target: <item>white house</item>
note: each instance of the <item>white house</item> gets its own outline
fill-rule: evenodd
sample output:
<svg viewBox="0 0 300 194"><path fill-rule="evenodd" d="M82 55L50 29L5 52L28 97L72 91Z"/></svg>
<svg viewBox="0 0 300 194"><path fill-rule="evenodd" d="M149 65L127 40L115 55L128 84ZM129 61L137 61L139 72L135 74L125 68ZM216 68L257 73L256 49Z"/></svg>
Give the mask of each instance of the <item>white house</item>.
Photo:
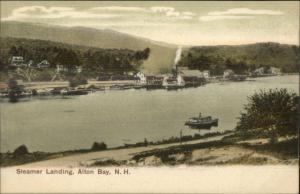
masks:
<svg viewBox="0 0 300 194"><path fill-rule="evenodd" d="M223 78L225 79L230 77L234 75L234 71L230 69L226 69L223 73Z"/></svg>
<svg viewBox="0 0 300 194"><path fill-rule="evenodd" d="M210 78L210 71L208 70L204 70L203 73L203 77L207 79L208 78Z"/></svg>
<svg viewBox="0 0 300 194"><path fill-rule="evenodd" d="M82 67L80 66L76 66L76 70L79 75L82 71Z"/></svg>
<svg viewBox="0 0 300 194"><path fill-rule="evenodd" d="M49 68L50 67L50 63L46 60L44 60L39 63L37 65L38 68Z"/></svg>
<svg viewBox="0 0 300 194"><path fill-rule="evenodd" d="M25 65L24 62L24 58L21 56L12 56L10 63L11 66L24 66Z"/></svg>
<svg viewBox="0 0 300 194"><path fill-rule="evenodd" d="M274 67L270 67L267 71L268 74L277 75L281 74L281 70L278 68Z"/></svg>
<svg viewBox="0 0 300 194"><path fill-rule="evenodd" d="M76 66L75 68L69 69L67 67L63 65L56 65L56 71L57 73L66 72L70 71L70 72L79 74L80 73L82 72L82 67L80 66Z"/></svg>
<svg viewBox="0 0 300 194"><path fill-rule="evenodd" d="M262 75L266 72L265 71L264 67L261 67L256 69L253 71L254 76L255 75Z"/></svg>
<svg viewBox="0 0 300 194"><path fill-rule="evenodd" d="M138 82L141 84L146 84L147 82L147 78L145 74L141 72L138 72L136 75L137 79L138 77Z"/></svg>
<svg viewBox="0 0 300 194"><path fill-rule="evenodd" d="M67 71L67 68L65 66L61 65L56 65L56 72L58 73L62 72Z"/></svg>
<svg viewBox="0 0 300 194"><path fill-rule="evenodd" d="M35 68L36 67L33 60L30 60L27 65L29 68Z"/></svg>

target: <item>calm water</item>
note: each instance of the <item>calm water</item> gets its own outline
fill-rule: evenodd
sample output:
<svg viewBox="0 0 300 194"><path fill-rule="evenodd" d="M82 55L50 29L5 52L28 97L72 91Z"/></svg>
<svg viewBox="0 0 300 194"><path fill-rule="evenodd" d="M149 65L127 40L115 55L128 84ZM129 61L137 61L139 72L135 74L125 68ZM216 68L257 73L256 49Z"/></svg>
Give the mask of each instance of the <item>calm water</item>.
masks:
<svg viewBox="0 0 300 194"><path fill-rule="evenodd" d="M142 90L111 91L99 92L84 96L72 97L67 99L61 98L40 99L34 98L24 102L15 103L1 102L1 151L14 150L18 145L25 144L32 151L57 151L84 148L89 148L94 141L104 141L111 147L144 140L145 137L149 140L159 140L173 136L179 136L180 129L183 129L183 135L198 133L198 131L191 130L184 126L185 120L190 117L195 116L201 111L203 115L209 115L219 118L219 127L213 129L213 131L221 131L230 129L234 129L240 112L247 101L247 97L260 89L277 88L287 88L298 93L298 76L283 76L277 77L260 78L244 82L238 82L209 84L203 87L187 89L177 91L155 90L150 91Z"/></svg>

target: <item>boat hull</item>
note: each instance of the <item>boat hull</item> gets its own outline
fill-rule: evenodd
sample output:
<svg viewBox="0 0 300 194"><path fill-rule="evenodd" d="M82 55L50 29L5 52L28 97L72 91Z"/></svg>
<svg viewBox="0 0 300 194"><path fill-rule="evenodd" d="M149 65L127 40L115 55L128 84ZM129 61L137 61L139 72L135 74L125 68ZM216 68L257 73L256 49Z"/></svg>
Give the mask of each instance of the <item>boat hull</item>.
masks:
<svg viewBox="0 0 300 194"><path fill-rule="evenodd" d="M215 127L219 126L218 125L218 119L215 119L210 122L205 123L201 123L191 122L188 121L184 124L186 125L193 129L212 129L210 128L214 126Z"/></svg>

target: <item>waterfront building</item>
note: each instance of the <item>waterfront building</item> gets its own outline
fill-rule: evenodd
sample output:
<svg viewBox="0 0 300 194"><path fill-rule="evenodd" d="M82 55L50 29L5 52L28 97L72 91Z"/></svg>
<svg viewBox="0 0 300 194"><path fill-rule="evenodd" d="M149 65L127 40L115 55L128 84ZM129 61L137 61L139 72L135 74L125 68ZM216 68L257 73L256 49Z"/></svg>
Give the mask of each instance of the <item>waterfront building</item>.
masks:
<svg viewBox="0 0 300 194"><path fill-rule="evenodd" d="M204 81L204 77L203 72L202 72L199 70L192 70L185 68L180 68L179 74L183 77L185 84L186 87L192 87L201 85Z"/></svg>
<svg viewBox="0 0 300 194"><path fill-rule="evenodd" d="M223 73L223 78L226 79L227 79L231 77L235 74L233 70L230 69L226 69Z"/></svg>
<svg viewBox="0 0 300 194"><path fill-rule="evenodd" d="M145 74L146 73L140 72L139 71L136 75L136 76L138 79L138 83L142 84L146 84L147 82L147 78Z"/></svg>

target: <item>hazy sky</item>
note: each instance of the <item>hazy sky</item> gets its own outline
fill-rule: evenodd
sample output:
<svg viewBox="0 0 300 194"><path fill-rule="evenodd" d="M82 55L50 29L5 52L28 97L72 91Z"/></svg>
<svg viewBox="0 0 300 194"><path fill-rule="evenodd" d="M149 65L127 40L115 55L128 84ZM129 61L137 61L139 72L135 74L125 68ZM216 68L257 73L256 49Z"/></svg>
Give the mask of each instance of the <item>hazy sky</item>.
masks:
<svg viewBox="0 0 300 194"><path fill-rule="evenodd" d="M38 1L29 1L17 2L1 1L1 20L6 21L22 21L35 22L68 26L84 26L102 29L106 28L152 39L177 44L200 45L233 44L239 44L269 41L292 44L299 44L299 2L295 1L279 2L260 2L256 1L252 2L216 2L212 1L162 2L157 1L131 2L127 1L123 2L95 1L90 2L70 1L61 2L49 1L44 2Z"/></svg>

